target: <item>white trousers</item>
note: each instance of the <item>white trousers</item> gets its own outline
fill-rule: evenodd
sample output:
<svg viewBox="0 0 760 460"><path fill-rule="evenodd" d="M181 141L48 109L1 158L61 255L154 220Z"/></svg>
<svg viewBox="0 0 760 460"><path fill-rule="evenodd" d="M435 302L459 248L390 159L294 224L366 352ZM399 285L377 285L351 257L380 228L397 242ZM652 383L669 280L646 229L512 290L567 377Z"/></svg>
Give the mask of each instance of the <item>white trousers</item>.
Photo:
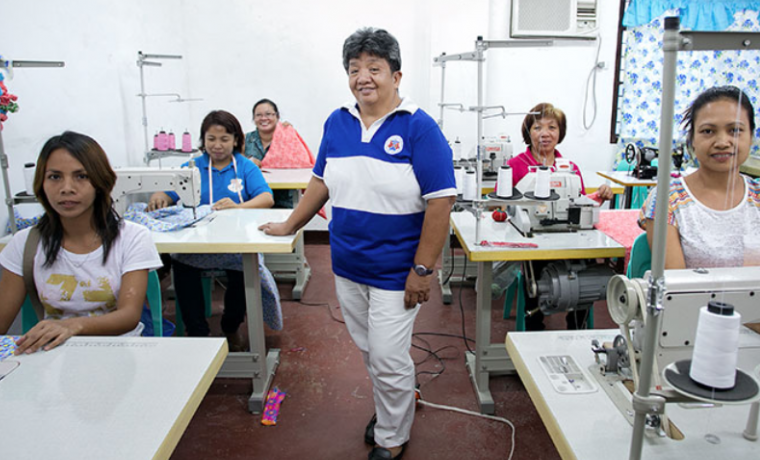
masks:
<svg viewBox="0 0 760 460"><path fill-rule="evenodd" d="M410 354L413 326L419 307L407 310L404 306L404 291L389 291L354 282L336 275L336 292L347 328L355 343L362 353L368 372L373 384L373 394L377 419L375 427L375 442L382 447L393 447L401 445L408 441L415 411L415 366Z"/></svg>

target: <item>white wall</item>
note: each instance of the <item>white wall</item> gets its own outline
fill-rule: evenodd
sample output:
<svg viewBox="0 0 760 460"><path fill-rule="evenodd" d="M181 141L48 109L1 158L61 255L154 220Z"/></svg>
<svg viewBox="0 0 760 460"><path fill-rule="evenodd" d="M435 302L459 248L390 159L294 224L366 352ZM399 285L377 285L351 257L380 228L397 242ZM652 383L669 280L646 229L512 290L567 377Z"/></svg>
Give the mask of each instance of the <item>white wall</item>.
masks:
<svg viewBox="0 0 760 460"><path fill-rule="evenodd" d="M46 139L67 129L88 133L102 144L115 166L141 164L143 144L137 52L184 55L181 61L164 61L164 67L144 67L147 93L179 93L185 98L204 98L200 102L168 103L169 98L149 98L147 105L150 138L161 127L178 134L188 128L195 139L201 120L210 109L223 108L237 115L246 131L253 129L250 113L253 102L265 96L278 103L283 118L293 123L316 154L324 121L331 111L351 98L341 60L342 41L357 28L369 25L386 28L400 41L402 52L402 95L410 96L437 120L441 78L440 68L431 66L434 55L474 50L475 37L506 38L510 0L389 0L374 2L351 0L269 2L249 0L133 0L127 3L91 0L3 0L0 54L6 59L66 61L63 69L17 69L14 80L5 80L11 92L19 96L20 112L11 115L2 134L9 159L12 191L23 190L22 164L35 158ZM540 101L551 101L568 113L569 135L559 148L588 172L605 168L612 162L608 139L618 2L599 1L603 37L602 56L608 67L599 77L597 92L599 115L591 132L580 129L583 85L594 58L596 42L570 42L545 50L493 50L487 54L487 103L506 105L510 110L523 111ZM447 67L446 100L476 105L475 64L455 62ZM475 143L475 115L448 111L445 116L445 133L452 139L458 135L470 147ZM520 118L486 122L486 134L506 131L518 142ZM0 208L0 223L4 228L8 213Z"/></svg>

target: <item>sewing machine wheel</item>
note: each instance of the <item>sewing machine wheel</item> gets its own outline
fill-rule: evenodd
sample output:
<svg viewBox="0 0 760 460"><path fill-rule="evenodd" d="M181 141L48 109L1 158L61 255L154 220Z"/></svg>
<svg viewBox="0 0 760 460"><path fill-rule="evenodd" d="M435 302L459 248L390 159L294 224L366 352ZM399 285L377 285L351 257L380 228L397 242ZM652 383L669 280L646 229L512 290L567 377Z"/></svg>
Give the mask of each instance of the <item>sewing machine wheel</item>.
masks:
<svg viewBox="0 0 760 460"><path fill-rule="evenodd" d="M626 145L625 152L625 157L626 161L630 164L638 164L636 163L637 157L637 148L634 144L630 143Z"/></svg>
<svg viewBox="0 0 760 460"><path fill-rule="evenodd" d="M612 319L619 325L628 325L636 316L639 309L639 303L641 299L636 284L623 275L615 275L609 280L607 288L607 300L608 310Z"/></svg>

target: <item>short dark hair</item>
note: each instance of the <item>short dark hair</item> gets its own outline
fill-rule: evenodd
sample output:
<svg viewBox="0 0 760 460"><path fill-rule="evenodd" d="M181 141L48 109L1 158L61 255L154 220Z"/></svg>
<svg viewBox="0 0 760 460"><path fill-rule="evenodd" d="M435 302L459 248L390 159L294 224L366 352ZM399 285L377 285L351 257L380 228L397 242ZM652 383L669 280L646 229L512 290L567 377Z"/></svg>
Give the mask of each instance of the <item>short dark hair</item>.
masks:
<svg viewBox="0 0 760 460"><path fill-rule="evenodd" d="M694 135L694 122L699 111L707 104L718 100L725 99L733 101L741 105L747 113L750 125L750 131L751 137L754 137L755 127L755 120L754 109L748 96L740 89L734 86L721 86L710 88L701 93L684 112L682 124L687 132L687 144L691 146Z"/></svg>
<svg viewBox="0 0 760 460"><path fill-rule="evenodd" d="M358 57L364 53L386 60L391 68L391 72L396 72L401 70L401 60L399 43L387 30L370 27L359 29L346 39L343 46L343 61L344 69L348 72L349 61Z"/></svg>
<svg viewBox="0 0 760 460"><path fill-rule="evenodd" d="M255 118L255 112L257 107L263 104L270 104L273 108L275 113L279 118L279 110L277 106L272 100L265 98L263 98L255 103L253 106L252 111L252 117Z"/></svg>
<svg viewBox="0 0 760 460"><path fill-rule="evenodd" d="M84 166L89 181L97 193L93 204L92 225L100 238L103 246L103 264L107 261L114 240L118 237L120 229L120 218L113 209L111 193L116 181L116 176L102 147L92 138L86 135L70 131L66 131L60 135L54 136L45 143L38 157L33 186L36 197L43 206L46 212L41 218L38 224L45 254L45 265L50 266L54 263L60 250L63 236L63 227L59 215L53 208L44 190L44 186L47 164L52 153L59 150L64 150Z"/></svg>
<svg viewBox="0 0 760 460"><path fill-rule="evenodd" d="M214 125L222 126L228 133L235 136L234 152L243 152L244 136L243 131L240 123L235 116L228 112L223 110L216 110L209 113L203 120L200 131L200 149L205 150L204 140L206 132Z"/></svg>
<svg viewBox="0 0 760 460"><path fill-rule="evenodd" d="M563 111L555 107L549 103L540 103L533 107L528 115L524 119L522 127L522 136L526 145L531 145L530 131L533 125L538 121L542 119L553 119L557 121L560 131L558 143L561 143L566 134L567 123L565 115ZM538 113L537 115L533 115L532 113Z"/></svg>

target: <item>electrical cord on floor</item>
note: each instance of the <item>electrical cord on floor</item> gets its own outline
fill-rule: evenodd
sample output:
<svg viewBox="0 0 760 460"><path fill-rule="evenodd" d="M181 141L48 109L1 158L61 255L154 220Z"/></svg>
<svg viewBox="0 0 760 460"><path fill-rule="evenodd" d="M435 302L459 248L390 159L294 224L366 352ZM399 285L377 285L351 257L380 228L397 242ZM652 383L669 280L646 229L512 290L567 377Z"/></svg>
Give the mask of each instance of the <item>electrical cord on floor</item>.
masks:
<svg viewBox="0 0 760 460"><path fill-rule="evenodd" d="M417 401L418 404L436 409L450 411L472 416L479 417L504 423L511 428L511 442L509 455L507 460L511 460L513 457L515 446L516 429L513 423L509 420L505 418L484 414L451 406L441 405L429 402L422 399L422 395L418 387L417 392L419 398Z"/></svg>
<svg viewBox="0 0 760 460"><path fill-rule="evenodd" d="M333 310L329 302L305 302L300 300L292 299L287 299L281 298L280 301L283 302L293 302L301 304L305 306L318 306L316 307L324 306L326 307L332 320L345 325L345 321L336 317L333 313Z"/></svg>
<svg viewBox="0 0 760 460"><path fill-rule="evenodd" d="M444 285L448 284L453 274L454 270L454 261L455 257L452 250L452 252L450 256L450 268L445 280L443 281L442 285Z"/></svg>

